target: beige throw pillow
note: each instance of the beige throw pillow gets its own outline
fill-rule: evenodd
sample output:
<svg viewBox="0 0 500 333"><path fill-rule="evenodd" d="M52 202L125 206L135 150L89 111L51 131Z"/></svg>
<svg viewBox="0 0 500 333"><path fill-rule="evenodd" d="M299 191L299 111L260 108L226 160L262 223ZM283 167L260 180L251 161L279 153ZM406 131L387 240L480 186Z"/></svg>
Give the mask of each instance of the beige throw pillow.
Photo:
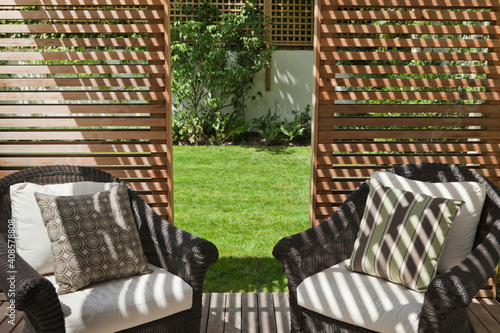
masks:
<svg viewBox="0 0 500 333"><path fill-rule="evenodd" d="M121 183L109 190L90 195L66 196L55 196L35 192L35 197L41 212L51 244L51 248L54 258L54 269L56 282L59 286L58 294L64 294L72 292L97 282L148 273L148 264L143 251L137 227L125 184Z"/></svg>
<svg viewBox="0 0 500 333"><path fill-rule="evenodd" d="M486 190L484 185L476 182L464 182L432 183L413 180L387 172L380 171L373 173L372 178L376 179L386 186L427 195L464 201L464 203L454 220L452 229L443 250L442 255L438 263L438 273L442 273L447 271L462 261L471 253L482 211L486 196Z"/></svg>
<svg viewBox="0 0 500 333"><path fill-rule="evenodd" d="M97 182L77 182L58 184L41 185L27 182L12 185L10 188L10 193L12 212L12 219L15 224L15 231L16 249L18 253L27 263L41 274L51 274L54 272L53 263L53 258L50 246L51 245L37 204L33 193L37 192L55 195L77 195L92 194L107 190L117 185L116 182L109 183Z"/></svg>
<svg viewBox="0 0 500 333"><path fill-rule="evenodd" d="M384 186L373 178L370 183L370 190L360 228L347 269L383 278L419 292L425 292L428 285L437 273L437 262L452 226L453 221L464 201L429 196Z"/></svg>

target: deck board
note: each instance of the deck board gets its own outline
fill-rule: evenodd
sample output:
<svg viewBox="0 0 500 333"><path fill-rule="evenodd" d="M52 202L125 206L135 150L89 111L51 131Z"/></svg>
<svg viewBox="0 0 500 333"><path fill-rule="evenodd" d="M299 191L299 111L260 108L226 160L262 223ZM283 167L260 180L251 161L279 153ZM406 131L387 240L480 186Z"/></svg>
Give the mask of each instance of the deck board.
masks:
<svg viewBox="0 0 500 333"><path fill-rule="evenodd" d="M258 319L257 294L251 293L242 294L242 333L258 333Z"/></svg>
<svg viewBox="0 0 500 333"><path fill-rule="evenodd" d="M202 303L203 307L201 323L201 333L288 333L290 329L290 319L289 304L287 294L281 293L212 293L203 295ZM497 301L487 298L475 298L469 307L471 319L478 333L497 333L500 329L500 305ZM22 312L16 312L16 318L15 325L11 325L6 314L8 303L0 301L0 333L21 333L24 323L24 316Z"/></svg>

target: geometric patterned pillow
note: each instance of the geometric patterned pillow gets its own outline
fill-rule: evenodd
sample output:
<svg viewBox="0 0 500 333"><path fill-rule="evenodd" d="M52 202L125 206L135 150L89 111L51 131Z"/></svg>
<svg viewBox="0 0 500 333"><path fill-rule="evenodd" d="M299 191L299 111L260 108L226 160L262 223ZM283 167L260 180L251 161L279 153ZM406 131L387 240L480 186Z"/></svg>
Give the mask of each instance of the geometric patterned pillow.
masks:
<svg viewBox="0 0 500 333"><path fill-rule="evenodd" d="M351 256L350 263L347 268L353 271L364 273L382 278L419 292L425 292L428 285L437 273L437 262L442 252L443 246L451 229L453 221L464 201L429 196L383 186L377 179L371 179L370 190L360 228Z"/></svg>
<svg viewBox="0 0 500 333"><path fill-rule="evenodd" d="M131 208L127 190L123 182L109 190L90 195L62 196L49 195L36 192L34 194L51 242L51 248L54 258L54 266L55 278L58 285L58 294L64 294L72 292L97 282L149 273L147 261L143 251L133 212Z"/></svg>

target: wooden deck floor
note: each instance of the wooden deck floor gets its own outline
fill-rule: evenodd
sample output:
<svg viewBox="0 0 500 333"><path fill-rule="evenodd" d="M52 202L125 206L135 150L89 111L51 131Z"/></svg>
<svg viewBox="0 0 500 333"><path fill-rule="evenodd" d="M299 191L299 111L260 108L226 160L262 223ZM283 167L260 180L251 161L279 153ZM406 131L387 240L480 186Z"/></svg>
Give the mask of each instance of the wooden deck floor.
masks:
<svg viewBox="0 0 500 333"><path fill-rule="evenodd" d="M214 293L212 294L204 294L202 324L201 333L230 333L234 332L251 333L275 333L290 332L290 320L287 295L282 293ZM475 299L469 308L471 318L478 333L496 333L500 331L500 304L492 299L481 298L483 299ZM0 306L0 333L21 332L24 324L23 312L17 312L15 325L10 324L7 315L7 302L2 302Z"/></svg>

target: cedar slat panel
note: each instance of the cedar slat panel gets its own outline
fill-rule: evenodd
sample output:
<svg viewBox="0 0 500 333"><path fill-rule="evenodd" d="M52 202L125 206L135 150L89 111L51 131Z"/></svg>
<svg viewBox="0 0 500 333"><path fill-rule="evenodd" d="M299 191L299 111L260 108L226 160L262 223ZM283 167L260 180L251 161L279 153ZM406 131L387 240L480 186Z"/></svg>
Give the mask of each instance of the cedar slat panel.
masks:
<svg viewBox="0 0 500 333"><path fill-rule="evenodd" d="M321 63L322 46L320 42L322 35L321 29L322 23L322 13L324 12L321 1L315 1L315 27L314 46L313 69L314 80L313 101L313 110L311 118L311 144L312 148L310 174L311 181L310 184L310 207L309 211L310 221L310 225L313 226L316 220L316 214L315 210L317 205L316 198L318 177L317 176L317 155L318 149L317 145L319 141L318 139L319 131L318 127L321 107L317 97L320 91L321 79L319 68ZM337 7L330 9L333 10L337 10ZM334 52L337 50L331 50Z"/></svg>
<svg viewBox="0 0 500 333"><path fill-rule="evenodd" d="M146 202L154 204L155 203L166 203L168 202L168 198L167 195L147 195L142 194L141 196Z"/></svg>
<svg viewBox="0 0 500 333"><path fill-rule="evenodd" d="M316 199L319 204L324 204L337 203L341 203L347 199L348 195L344 194L332 194L328 195L318 195Z"/></svg>
<svg viewBox="0 0 500 333"><path fill-rule="evenodd" d="M103 52L28 52L0 52L0 60L49 60L53 61L70 60L74 61L79 60L158 60L164 60L164 52L121 52L123 51L106 52L102 51Z"/></svg>
<svg viewBox="0 0 500 333"><path fill-rule="evenodd" d="M156 88L161 88L164 92L165 82L164 78L120 78L115 78L33 78L29 79L17 78L13 78L5 79L0 81L0 87L81 87L118 87L122 86L129 87L149 87L150 91Z"/></svg>
<svg viewBox="0 0 500 333"><path fill-rule="evenodd" d="M160 215L173 224L172 169L172 148L169 142L171 119L169 80L170 68L169 2L161 0L39 0L4 0L0 5L0 19L7 23L0 26L0 31L6 38L0 38L0 74L5 74L0 79L0 175L4 176L18 170L37 165L64 164L93 166L109 172L129 182ZM21 6L37 6L29 9ZM7 38L14 33L16 38ZM81 37L87 34L93 38Z"/></svg>
<svg viewBox="0 0 500 333"><path fill-rule="evenodd" d="M158 180L145 182L141 179L138 180L134 179L127 179L126 181L128 185L132 187L134 190L139 191L146 191L150 192L151 191L160 192L164 191L165 180L161 181Z"/></svg>
<svg viewBox="0 0 500 333"><path fill-rule="evenodd" d="M383 171L393 166L392 165L364 166L358 166L345 166L333 168L323 168L325 169L317 168L317 176L320 181L325 181L326 179L339 178L369 178L373 172L378 171ZM500 179L500 168L497 167L481 168L470 167L470 169L482 174L486 177L493 181ZM319 178L325 178L323 180Z"/></svg>
<svg viewBox="0 0 500 333"><path fill-rule="evenodd" d="M347 130L325 131L321 131L319 138L328 140L337 139L353 138L358 139L427 139L461 139L466 138L485 139L498 138L498 131L468 130L441 130L437 129L423 130L393 130L389 129L384 131L376 130Z"/></svg>
<svg viewBox="0 0 500 333"><path fill-rule="evenodd" d="M496 61L500 60L500 55L497 53L475 53L453 52L396 52L392 51L384 52L370 52L339 51L335 52L323 52L320 54L321 58L325 63L340 60L383 60L406 61L416 60L431 61ZM415 81L419 79L411 79ZM416 84L416 86L420 86L420 84Z"/></svg>
<svg viewBox="0 0 500 333"><path fill-rule="evenodd" d="M336 33L363 34L369 33L370 34L420 34L443 35L478 35L482 34L486 35L493 34L498 34L500 31L500 27L496 26L478 26L456 25L452 26L424 25L379 25L357 24L334 24L332 25L328 25L328 29L327 33L335 32Z"/></svg>
<svg viewBox="0 0 500 333"><path fill-rule="evenodd" d="M500 93L494 92L489 93L477 92L448 92L436 91L432 92L420 91L406 91L402 92L394 91L382 91L370 92L366 91L358 92L338 92L322 91L318 99L324 103L333 102L337 100L433 100L469 100L473 101L478 100L496 100L500 99Z"/></svg>
<svg viewBox="0 0 500 333"><path fill-rule="evenodd" d="M29 130L23 131L0 131L2 140L121 140L125 139L134 140L140 140L146 138L154 140L160 140L165 139L165 131L151 131L131 130L127 131L123 130L104 130L100 129L92 130L43 130L39 129L36 131Z"/></svg>
<svg viewBox="0 0 500 333"><path fill-rule="evenodd" d="M124 100L165 100L166 97L164 92L154 92L132 91L109 92L103 91L94 92L86 91L72 91L70 92L0 92L0 99L5 101L10 100L24 101L27 100L117 100L115 99Z"/></svg>
<svg viewBox="0 0 500 333"><path fill-rule="evenodd" d="M333 191L346 191L351 192L353 188L356 188L360 186L364 181L365 180L342 180L338 179L334 182L318 182L317 185L318 193L322 191L326 191L330 192Z"/></svg>
<svg viewBox="0 0 500 333"><path fill-rule="evenodd" d="M157 5L161 5L163 0L107 0L103 3L98 0L2 0L2 5L5 6L90 6L97 6L101 5L112 6L134 6Z"/></svg>
<svg viewBox="0 0 500 333"><path fill-rule="evenodd" d="M324 144L318 144L318 155L330 154L333 152L376 152L386 151L409 152L452 152L475 151L488 151L500 153L500 143L463 142L336 142L338 143Z"/></svg>
<svg viewBox="0 0 500 333"><path fill-rule="evenodd" d="M140 47L149 47L149 51L157 51L164 48L165 44L163 39L157 38L128 38L53 38L49 39L33 38L0 38L0 47L125 47L129 46Z"/></svg>
<svg viewBox="0 0 500 333"><path fill-rule="evenodd" d="M486 79L402 79L380 78L367 79L355 78L350 79L344 78L335 78L337 79L323 80L322 82L321 91L331 91L340 86L357 87L363 86L364 87L430 87L428 86L441 87L490 87L494 88L500 86L500 80Z"/></svg>
<svg viewBox="0 0 500 333"><path fill-rule="evenodd" d="M163 13L157 11L147 10L116 10L100 11L78 10L67 10L27 11L12 10L8 11L0 11L0 20L59 20L63 21L76 20L80 21L83 20L142 20L163 19Z"/></svg>
<svg viewBox="0 0 500 333"><path fill-rule="evenodd" d="M500 74L500 66L358 66L334 65L324 64L320 69L320 73L323 78L328 78L337 73L369 74L447 74L451 73L458 74Z"/></svg>
<svg viewBox="0 0 500 333"><path fill-rule="evenodd" d="M386 127L391 126L442 126L446 127L453 126L486 126L492 122L489 119L480 117L418 117L345 117L321 118L319 128L322 130L331 130L333 126L382 126Z"/></svg>
<svg viewBox="0 0 500 333"><path fill-rule="evenodd" d="M165 92L154 92L132 91L109 92L103 91L94 92L86 91L72 91L70 92L0 92L0 99L5 101L10 100L24 101L27 100L113 100L117 99L122 100L165 100Z"/></svg>
<svg viewBox="0 0 500 333"><path fill-rule="evenodd" d="M153 178L157 179L162 178L168 179L168 173L163 169L153 169L148 166L144 167L138 166L124 166L120 167L114 166L100 166L99 169L106 171L121 179L134 178ZM4 177L12 173L26 168L24 167L5 167L0 170L0 177Z"/></svg>
<svg viewBox="0 0 500 333"><path fill-rule="evenodd" d="M393 105L384 105L380 104L378 105L372 104L374 105L339 104L337 105L326 105L321 108L320 112L320 116L323 117L333 116L334 113L401 113L403 109L405 113L469 113L473 114L490 113L500 113L500 108L492 105L455 105L453 104L444 106L442 105L415 105L409 104L401 105L397 104Z"/></svg>
<svg viewBox="0 0 500 333"><path fill-rule="evenodd" d="M97 74L109 73L132 74L132 75L152 73L165 73L165 67L162 65L136 65L132 64L130 65L51 65L47 66L43 65L6 65L0 66L0 74L23 74L27 73L34 74L80 74L99 73Z"/></svg>
<svg viewBox="0 0 500 333"><path fill-rule="evenodd" d="M83 100L81 99L77 102L72 101L50 100L40 100L38 101L32 100L32 102L20 104L15 100L3 100L4 103L0 104L0 109L2 109L4 113L12 113L10 112L5 112L8 108L23 105L42 105L48 107L53 107L79 105L81 106L98 105L102 106L107 105L113 105L118 102L124 103L121 105L138 106L157 105L161 105L162 101L157 101L153 100L149 101L145 100L124 100L120 101L94 100ZM129 112L130 113L138 113L137 110ZM39 112L33 112L31 113L39 115ZM94 114L97 112L84 112ZM141 113L145 112L138 112Z"/></svg>
<svg viewBox="0 0 500 333"><path fill-rule="evenodd" d="M461 22L466 21L488 21L497 20L497 13L491 12L472 12L432 11L375 11L371 10L359 11L335 11L333 6L323 6L324 10L322 14L323 19L326 24L328 19L335 20L341 20L380 21L380 20L389 21L457 21ZM322 26L322 28L327 28L326 26Z"/></svg>
<svg viewBox="0 0 500 333"><path fill-rule="evenodd" d="M498 4L498 2L494 0L436 0L432 1L426 0L321 0L324 5L337 5L343 7L353 7L376 8L409 8L413 9L418 8L432 8L463 9L471 8L475 9L491 7Z"/></svg>
<svg viewBox="0 0 500 333"><path fill-rule="evenodd" d="M92 156L87 157L79 155L62 155L64 156L56 155L36 156L31 155L28 160L25 156L0 154L0 159L2 159L2 165L5 166L26 165L29 160L29 165L48 165L59 164L82 165L90 166L97 165L131 165L135 166L142 165L154 165L158 166L162 165L166 165L166 158L147 156L149 157L131 155L123 156L117 156L107 155L106 157Z"/></svg>
<svg viewBox="0 0 500 333"><path fill-rule="evenodd" d="M414 156L400 155L374 155L369 154L365 155L344 155L324 156L318 157L318 165L327 167L332 165L355 164L367 165L380 164L404 164L413 163L434 162L450 164L470 164L477 165L494 166L500 164L500 158L498 157L477 156L469 155L464 156L442 155L418 155Z"/></svg>
<svg viewBox="0 0 500 333"><path fill-rule="evenodd" d="M361 166L345 166L341 167L331 168L333 167L325 168L317 168L317 176L320 178L330 178L328 179L337 178L369 178L373 172L378 171L386 170L389 166L380 166L376 167L372 166L371 167Z"/></svg>
<svg viewBox="0 0 500 333"><path fill-rule="evenodd" d="M166 155L167 149L166 145L135 142L104 142L100 144L96 143L89 143L83 144L75 141L70 143L52 142L49 144L41 142L29 142L31 143L16 142L2 143L1 150L2 153L38 153L42 152L47 153L65 153L69 152L76 153L165 153Z"/></svg>
<svg viewBox="0 0 500 333"><path fill-rule="evenodd" d="M90 107L87 105L56 105L52 106L42 105L0 105L0 113L11 114L63 114L67 113L98 114L110 114L133 113L138 113L138 105L136 104L131 105L121 104L123 105L115 104L93 105ZM141 105L140 108L141 113L165 114L164 106L160 105Z"/></svg>
<svg viewBox="0 0 500 333"><path fill-rule="evenodd" d="M395 39L381 39L375 38L371 39L355 38L322 38L321 40L323 52L334 52L338 46L347 47L380 47L403 48L488 48L497 47L500 45L500 41L496 40L476 39L407 39L403 38Z"/></svg>
<svg viewBox="0 0 500 333"><path fill-rule="evenodd" d="M88 24L84 25L80 24L44 25L46 24L38 25L32 25L17 24L13 25L0 25L0 33L5 33L9 34L14 33L34 33L38 34L43 33L54 33L58 34L69 33L80 33L83 31L90 33L102 33L106 34L117 33L159 33L163 32L164 24Z"/></svg>
<svg viewBox="0 0 500 333"><path fill-rule="evenodd" d="M82 126L86 127L99 126L166 126L166 120L161 118L123 117L21 117L8 117L6 118L0 117L3 126L8 127L19 126L17 127L32 126L42 127L65 126Z"/></svg>

